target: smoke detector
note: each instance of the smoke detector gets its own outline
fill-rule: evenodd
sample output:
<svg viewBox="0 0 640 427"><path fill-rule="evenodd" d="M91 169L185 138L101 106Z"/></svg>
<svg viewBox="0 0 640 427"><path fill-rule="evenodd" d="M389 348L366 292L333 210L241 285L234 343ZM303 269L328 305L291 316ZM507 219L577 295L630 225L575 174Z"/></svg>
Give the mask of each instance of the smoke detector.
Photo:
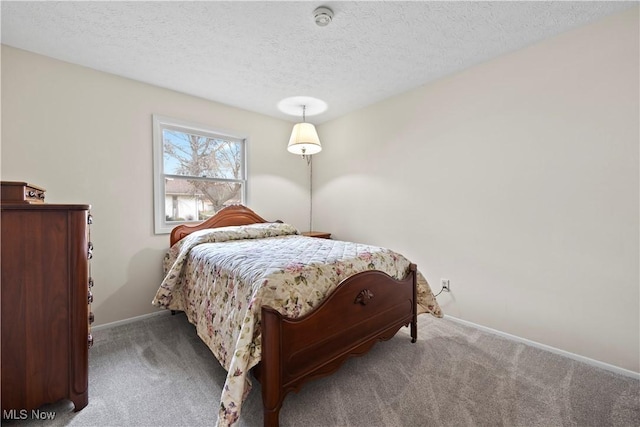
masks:
<svg viewBox="0 0 640 427"><path fill-rule="evenodd" d="M313 11L315 22L318 26L323 27L328 25L331 23L333 16L333 11L326 7L319 7Z"/></svg>

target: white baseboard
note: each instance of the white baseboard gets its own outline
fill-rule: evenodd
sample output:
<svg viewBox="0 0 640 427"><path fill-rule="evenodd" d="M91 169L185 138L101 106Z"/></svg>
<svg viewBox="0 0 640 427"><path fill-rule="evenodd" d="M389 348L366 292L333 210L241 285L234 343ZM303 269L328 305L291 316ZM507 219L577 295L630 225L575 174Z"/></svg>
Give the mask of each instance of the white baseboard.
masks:
<svg viewBox="0 0 640 427"><path fill-rule="evenodd" d="M487 327L465 320L453 317L445 314L444 317L455 322L488 332L505 338L511 340L519 342L572 359L581 362L609 371L629 377L640 380L640 373L629 370L576 354L550 346L507 333Z"/></svg>
<svg viewBox="0 0 640 427"><path fill-rule="evenodd" d="M91 327L92 331L98 331L138 321L146 319L153 317L164 315L168 315L172 312L169 310L163 310L147 314L121 320L103 324Z"/></svg>

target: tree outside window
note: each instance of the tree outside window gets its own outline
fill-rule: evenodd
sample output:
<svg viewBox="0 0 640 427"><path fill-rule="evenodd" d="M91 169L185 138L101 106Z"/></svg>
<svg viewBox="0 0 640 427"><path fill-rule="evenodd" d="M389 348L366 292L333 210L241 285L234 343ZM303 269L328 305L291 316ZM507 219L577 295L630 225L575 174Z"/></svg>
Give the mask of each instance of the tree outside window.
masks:
<svg viewBox="0 0 640 427"><path fill-rule="evenodd" d="M156 233L166 233L180 223L204 220L218 212L222 208L231 204L243 203L246 185L245 156L245 139L237 136L230 135L198 125L191 125L172 119L167 119L154 115L154 142L156 201L155 199L156 219Z"/></svg>

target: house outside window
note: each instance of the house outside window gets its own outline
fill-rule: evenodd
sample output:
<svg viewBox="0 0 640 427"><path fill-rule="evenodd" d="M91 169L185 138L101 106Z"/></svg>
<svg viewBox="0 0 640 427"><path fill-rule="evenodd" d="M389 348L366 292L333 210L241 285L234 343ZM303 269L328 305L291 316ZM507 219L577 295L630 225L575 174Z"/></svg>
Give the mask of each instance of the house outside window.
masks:
<svg viewBox="0 0 640 427"><path fill-rule="evenodd" d="M245 204L246 192L246 137L196 124L153 114L154 195L155 234L169 233L177 224L202 221L212 216L226 206L240 203Z"/></svg>

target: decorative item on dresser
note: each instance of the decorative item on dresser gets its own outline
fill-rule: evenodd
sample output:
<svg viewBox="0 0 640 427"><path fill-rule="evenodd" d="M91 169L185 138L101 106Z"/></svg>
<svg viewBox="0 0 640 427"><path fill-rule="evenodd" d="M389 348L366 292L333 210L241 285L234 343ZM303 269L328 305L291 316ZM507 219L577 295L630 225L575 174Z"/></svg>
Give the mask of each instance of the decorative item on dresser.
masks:
<svg viewBox="0 0 640 427"><path fill-rule="evenodd" d="M1 181L1 199L3 204L5 202L10 203L37 204L44 203L45 195L45 189L23 182L5 181Z"/></svg>
<svg viewBox="0 0 640 427"><path fill-rule="evenodd" d="M93 248L90 238L90 206L82 204L50 204L44 202L44 189L24 183L2 182L1 229L1 373L2 412L4 418L37 408L44 404L67 398L74 403L76 412L88 405L88 350L93 341L90 332L90 324L94 319L89 307L94 298L89 288L93 285L90 262Z"/></svg>

